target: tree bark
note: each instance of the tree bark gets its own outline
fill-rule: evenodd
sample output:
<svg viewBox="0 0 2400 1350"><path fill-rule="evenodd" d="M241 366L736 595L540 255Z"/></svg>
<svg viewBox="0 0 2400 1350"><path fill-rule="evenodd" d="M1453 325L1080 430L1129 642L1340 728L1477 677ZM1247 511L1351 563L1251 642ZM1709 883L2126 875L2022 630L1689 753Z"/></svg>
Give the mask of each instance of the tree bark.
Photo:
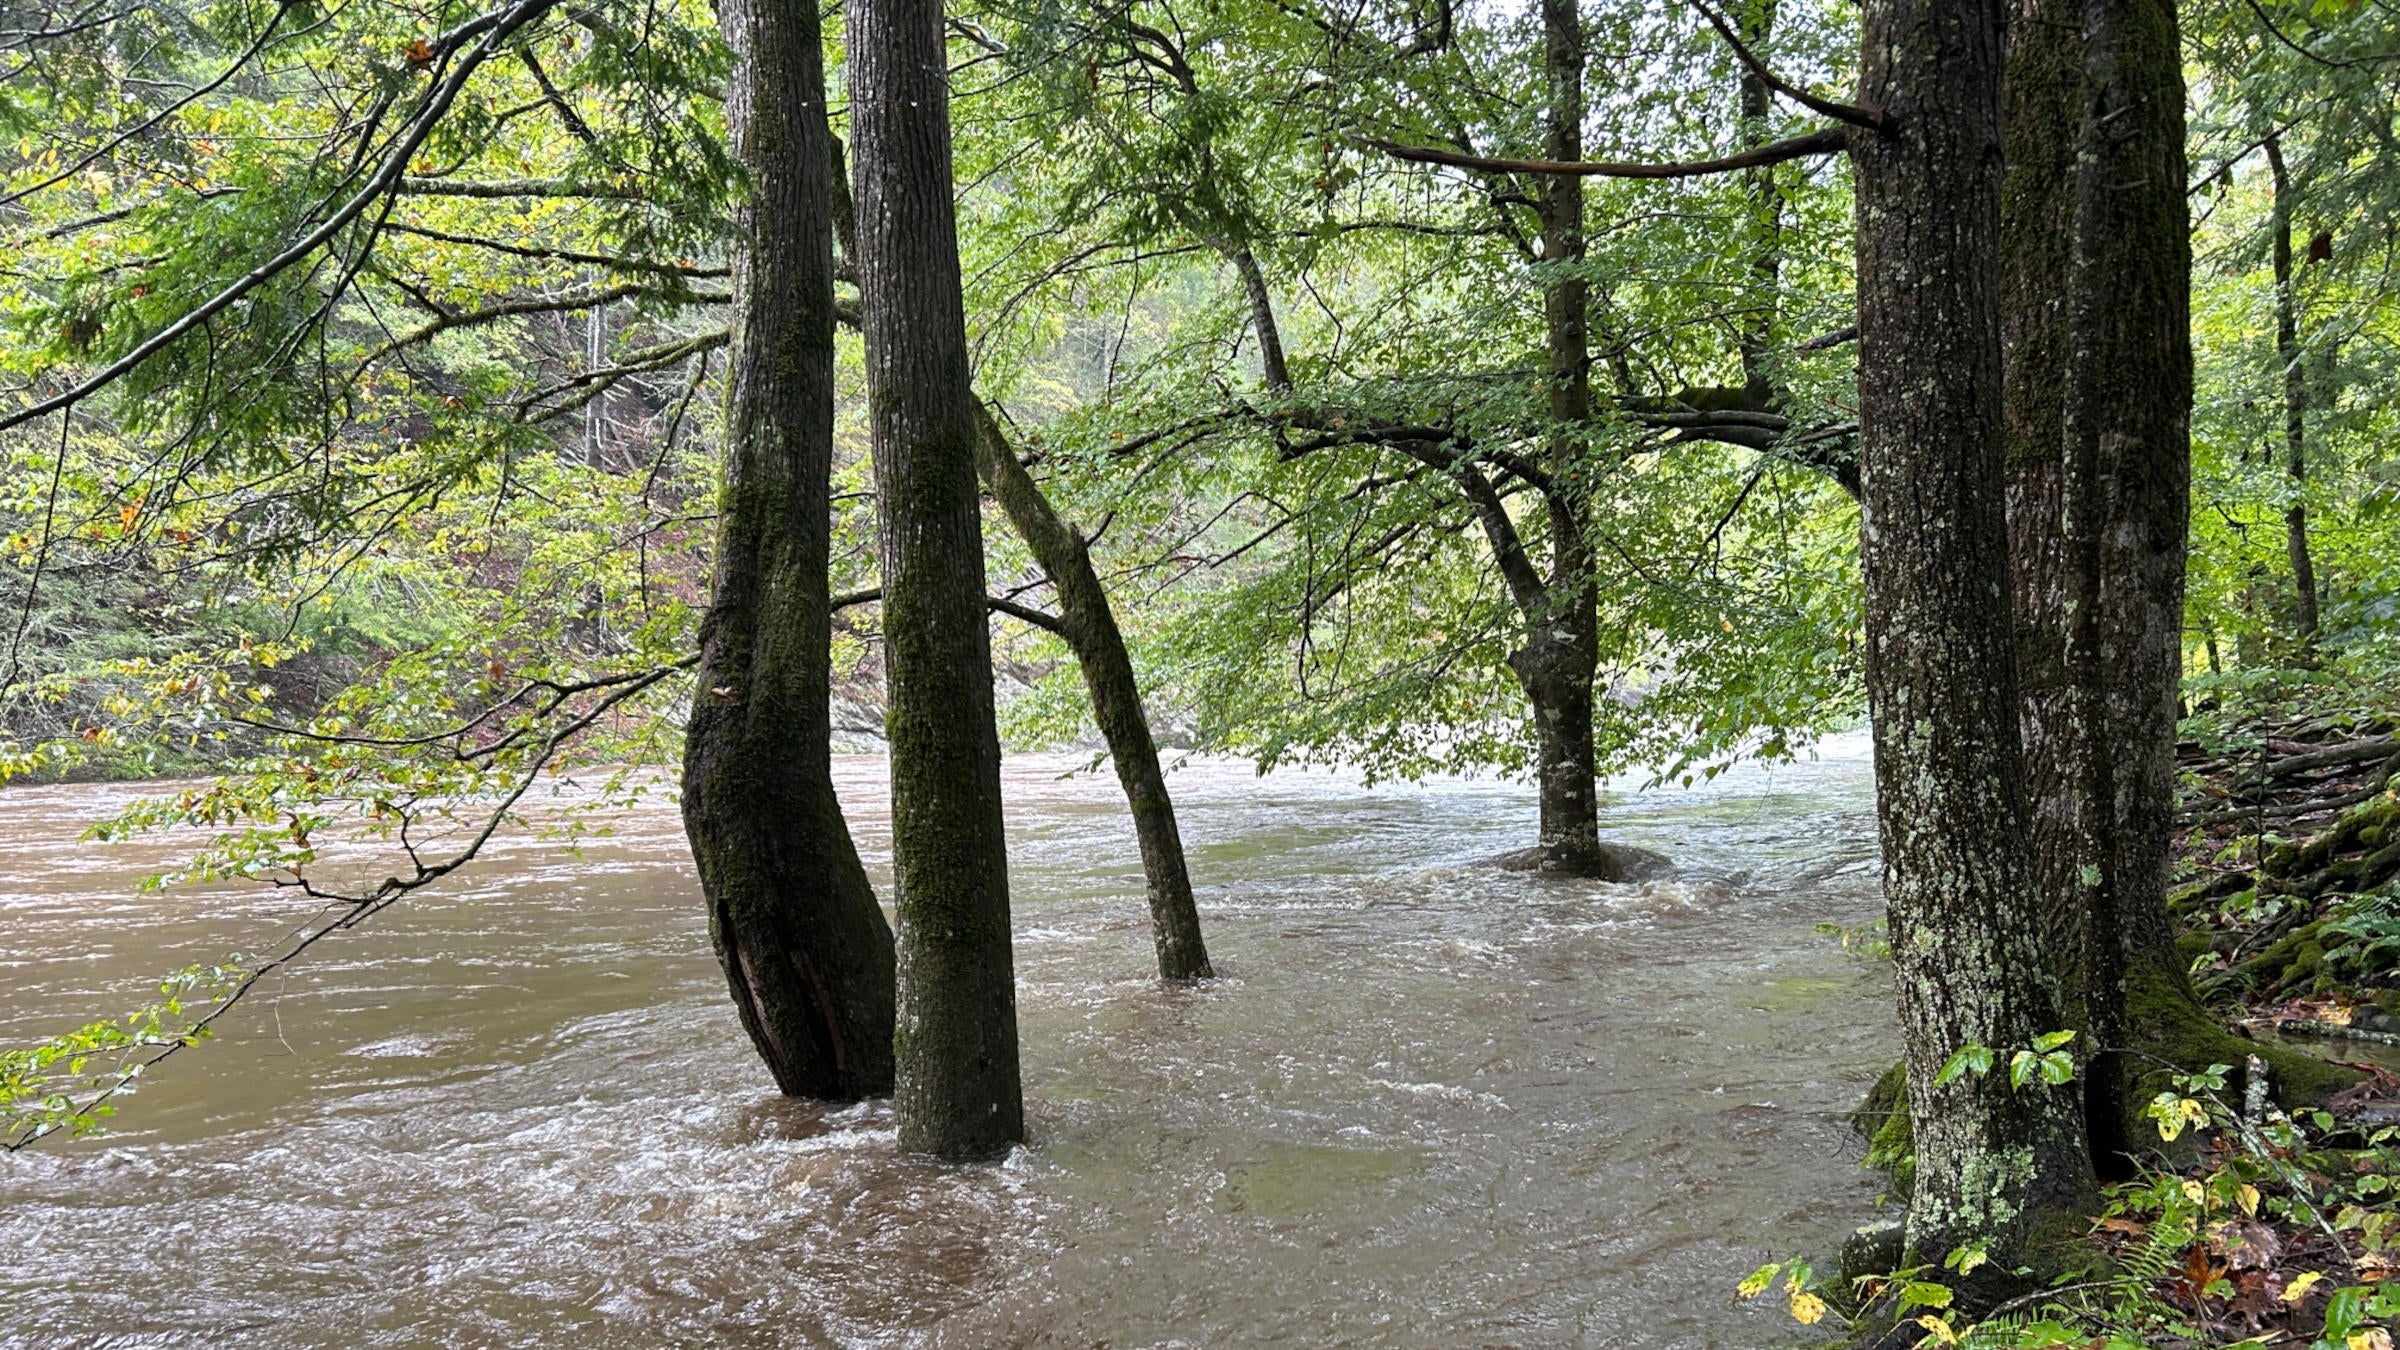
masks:
<svg viewBox="0 0 2400 1350"><path fill-rule="evenodd" d="M1160 976L1174 981L1212 978L1176 818L1132 663L1105 589L1091 563L1087 541L1056 512L1022 464L989 410L976 404L977 466L985 483L1052 582L1058 596L1059 632L1074 652L1101 731L1129 805L1144 866Z"/></svg>
<svg viewBox="0 0 2400 1350"><path fill-rule="evenodd" d="M895 1104L900 1148L956 1161L998 1157L1024 1137L1006 862L985 597L974 423L953 204L944 29L940 0L863 0L847 11L863 324L882 563L899 969Z"/></svg>
<svg viewBox="0 0 2400 1350"><path fill-rule="evenodd" d="M846 827L830 776L828 567L834 364L828 155L819 25L814 8L775 0L723 0L722 29L739 57L727 110L732 144L754 180L736 251L737 314L714 592L700 632L701 657L683 764L683 814L709 911L711 933L742 1022L784 1093L846 1101L887 1092L893 1087L894 942Z"/></svg>
<svg viewBox="0 0 2400 1350"><path fill-rule="evenodd" d="M2287 555L2294 583L2293 631L2302 644L2313 642L2319 628L2318 597L2308 533L2308 515L2304 498L2307 470L2305 431L2308 393L2304 354L2298 336L2297 283L2293 263L2294 198L2279 135L2269 135L2263 143L2272 174L2273 198L2271 227L2278 359L2282 365L2286 462L2293 498L2286 511Z"/></svg>
<svg viewBox="0 0 2400 1350"><path fill-rule="evenodd" d="M2010 589L2019 677L2019 722L2028 789L2036 887L2046 897L2044 938L2075 1025L2083 1025L2079 998L2085 923L2076 901L2090 822L2082 818L2067 647L2068 597L2073 573L2063 530L2068 309L2060 263L2073 251L2075 156L2082 106L2081 0L2015 0L2006 36L2003 186L1999 277L2003 358L2003 441L2010 554Z"/></svg>
<svg viewBox="0 0 2400 1350"><path fill-rule="evenodd" d="M1917 1164L1905 1235L1913 1258L1937 1260L1960 1241L1985 1240L1999 1269L2013 1268L2090 1189L2077 1097L2070 1088L2011 1088L2004 1070L1939 1079L1952 1054L1969 1043L1993 1047L2000 1059L2064 1024L2056 980L2043 961L2016 718L2016 675L2007 606L2007 556L2000 449L2001 369L1996 285L2001 149L2001 6L1999 0L1873 0L1863 8L1862 104L1890 115L1888 129L1856 131L1863 563L1880 825Z"/></svg>

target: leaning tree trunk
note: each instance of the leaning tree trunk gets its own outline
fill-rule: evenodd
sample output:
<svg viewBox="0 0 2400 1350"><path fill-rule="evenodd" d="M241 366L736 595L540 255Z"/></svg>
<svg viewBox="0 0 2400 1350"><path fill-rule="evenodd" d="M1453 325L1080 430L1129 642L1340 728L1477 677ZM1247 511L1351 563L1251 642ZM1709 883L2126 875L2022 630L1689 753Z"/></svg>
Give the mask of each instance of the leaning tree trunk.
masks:
<svg viewBox="0 0 2400 1350"><path fill-rule="evenodd" d="M2072 1212L2089 1186L2078 1102L2071 1089L2012 1089L2005 1071L1940 1080L1943 1067L1960 1047L1978 1043L2006 1054L2063 1025L2056 981L2043 963L2015 714L2015 665L2006 605L2007 556L2000 456L2000 355L1996 287L2001 114L2000 0L1872 0L1863 11L1862 102L1890 120L1853 136L1857 210L1863 564L1879 817L1917 1163L1905 1234L1913 1258L1938 1260L1957 1242L1984 1240L2002 1271L2018 1264L2052 1218Z"/></svg>
<svg viewBox="0 0 2400 1350"><path fill-rule="evenodd" d="M1585 256L1583 179L1559 173L1543 179L1537 208L1541 229L1541 259L1548 269L1544 292L1547 410L1550 426L1544 459L1553 485L1543 493L1552 543L1551 571L1542 603L1527 615L1526 643L1508 657L1534 713L1543 866L1549 870L1610 872L1613 866L1599 843L1593 721L1597 652L1597 618L1583 497L1578 488L1582 440L1591 419L1588 318L1589 286L1579 272ZM1554 162L1580 160L1584 112L1585 36L1577 0L1542 0L1547 99L1545 153Z"/></svg>
<svg viewBox="0 0 2400 1350"><path fill-rule="evenodd" d="M1207 979L1214 974L1205 949L1177 822L1133 667L1108 596L1092 566L1086 540L1053 509L986 408L975 404L978 471L1057 591L1061 633L1074 653L1131 812L1144 865L1160 975L1169 980Z"/></svg>
<svg viewBox="0 0 2400 1350"><path fill-rule="evenodd" d="M702 626L697 688L686 737L682 807L719 954L742 1022L785 1093L846 1101L890 1091L893 1082L894 948L891 934L847 830L830 778L828 573L834 360L829 166L819 25L814 8L771 0L722 0L722 28L739 57L727 110L733 146L753 178L736 257L737 317L714 592Z"/></svg>
<svg viewBox="0 0 2400 1350"><path fill-rule="evenodd" d="M940 0L861 0L846 12L860 241L857 254L881 549L899 959L896 1109L900 1148L959 1161L997 1156L1024 1137L999 755L990 664L973 415L953 202L943 15Z"/></svg>

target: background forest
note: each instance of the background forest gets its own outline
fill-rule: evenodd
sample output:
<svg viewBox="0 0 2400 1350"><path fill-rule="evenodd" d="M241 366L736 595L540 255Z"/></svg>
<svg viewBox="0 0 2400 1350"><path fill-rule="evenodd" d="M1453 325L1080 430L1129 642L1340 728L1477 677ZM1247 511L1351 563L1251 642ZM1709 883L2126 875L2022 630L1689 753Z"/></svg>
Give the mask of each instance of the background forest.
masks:
<svg viewBox="0 0 2400 1350"><path fill-rule="evenodd" d="M398 799L452 786L450 756L358 759L274 727L420 735L514 682L575 683L671 666L688 649L708 560L733 170L720 142L726 57L704 8L591 6L545 17L473 70L456 70L452 16L399 5L146 6L135 18L28 10L12 42L7 363L19 384L7 465L11 774L245 771L350 775L338 795ZM1477 465L1538 557L1551 547L1515 448L1547 434L1537 379L1543 265L1528 204L1506 176L1406 164L1370 144L1517 142L1534 98L1526 17L1505 10L1334 14L1267 4L1194 13L1000 9L953 20L962 239L978 378L1059 509L1090 538L1157 710L1194 749L1356 761L1385 774L1527 767L1522 695L1504 660L1519 621L1459 476L1310 416L1488 427ZM1602 769L1653 764L1671 779L1746 752L1774 755L1859 713L1852 507L1810 448L1847 430L1848 202L1839 159L1676 183L1611 182L1589 191L1584 261L1607 408L1573 431L1594 511ZM2244 5L2190 13L2199 389L2189 647L2197 692L2371 676L2394 662L2393 528L2390 62L2342 60L2389 35L2379 6L2286 14L2308 54ZM1692 7L1611 6L1592 17L1588 153L1687 160L1733 152L1804 125L1743 104L1739 63ZM1017 743L1072 741L1089 717L1056 638L1004 616ZM1847 6L1784 4L1755 20L1780 69L1829 85L1853 40ZM684 684L662 679L561 753L629 763L670 753ZM855 419L837 492L838 590L873 586L872 503ZM872 611L842 610L842 669L861 700L874 700ZM312 231L311 255L180 332L167 328ZM997 522L990 535L1000 594L1039 608L1043 579ZM345 219L342 201L416 139L398 181ZM121 366L66 419L25 414Z"/></svg>
<svg viewBox="0 0 2400 1350"><path fill-rule="evenodd" d="M594 5L544 17L471 71L456 68L455 15L399 5L144 6L137 17L28 9L11 41L7 364L19 385L7 459L10 773L149 774L218 768L344 776L339 795L397 799L452 787L450 755L360 759L275 726L417 736L513 683L585 681L667 667L687 651L706 573L727 291L724 232L739 179L720 142L727 59L704 7ZM1158 713L1195 749L1357 761L1385 774L1527 767L1508 584L1456 475L1310 415L1488 428L1477 465L1538 557L1551 547L1515 449L1547 434L1537 379L1543 264L1529 202L1507 176L1404 163L1370 142L1510 143L1530 134L1529 17L1506 10L1335 13L1266 4L1193 13L998 9L953 20L962 239L978 378L1062 513L1089 536ZM1573 431L1593 502L1602 769L1654 764L1670 779L1745 752L1774 755L1859 713L1852 506L1813 453L1849 421L1847 182L1838 158L1678 183L1609 182L1588 192L1584 261L1606 408ZM2213 693L2374 674L2393 662L2393 539L2390 62L2370 61L2391 17L2365 3L2296 10L2272 28L2244 4L2190 13L2199 392L2189 646L2196 689ZM1804 125L1742 100L1739 63L1691 6L1611 6L1592 16L1588 153L1682 160L1733 152ZM1089 718L1056 639L1003 616L1009 668L1032 686L1007 714L1018 744L1073 740ZM1847 6L1784 4L1754 20L1780 71L1830 84L1853 40ZM684 684L657 681L562 754L630 763L671 753ZM872 503L855 419L837 492L838 590L873 586ZM990 537L1001 594L1039 608L1043 578L997 523ZM873 702L873 611L842 610L846 684ZM313 232L310 254L197 323L168 327ZM404 145L408 163L366 210L339 211ZM116 369L67 419L25 415Z"/></svg>

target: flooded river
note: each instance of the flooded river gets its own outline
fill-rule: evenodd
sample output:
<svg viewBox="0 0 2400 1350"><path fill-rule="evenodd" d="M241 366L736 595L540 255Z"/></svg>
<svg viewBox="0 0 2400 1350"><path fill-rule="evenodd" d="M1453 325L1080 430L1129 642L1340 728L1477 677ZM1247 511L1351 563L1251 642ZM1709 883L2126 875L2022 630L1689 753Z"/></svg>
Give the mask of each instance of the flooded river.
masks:
<svg viewBox="0 0 2400 1350"><path fill-rule="evenodd" d="M830 1113L776 1098L725 1000L673 807L645 807L581 855L527 838L316 953L229 1017L223 1038L164 1067L108 1137L0 1159L0 1345L1760 1347L1793 1339L1780 1311L1732 1303L1732 1284L1764 1259L1830 1246L1866 1215L1875 1189L1840 1118L1894 1048L1883 972L1814 930L1876 914L1869 770L1862 758L1832 758L1614 802L1610 832L1678 860L1676 880L1630 886L1527 877L1472 865L1531 839L1536 807L1522 787L1480 781L1369 788L1350 775L1195 762L1172 777L1219 981L1190 991L1155 983L1135 845L1111 776L1060 777L1071 760L1012 759L1007 783L1030 1146L998 1168L951 1170L898 1158L881 1104ZM142 896L131 885L164 852L75 842L123 789L35 787L0 792L0 1036L22 1042L137 1003L144 976L266 944L307 913L266 889ZM842 791L879 886L889 880L881 761L842 760Z"/></svg>

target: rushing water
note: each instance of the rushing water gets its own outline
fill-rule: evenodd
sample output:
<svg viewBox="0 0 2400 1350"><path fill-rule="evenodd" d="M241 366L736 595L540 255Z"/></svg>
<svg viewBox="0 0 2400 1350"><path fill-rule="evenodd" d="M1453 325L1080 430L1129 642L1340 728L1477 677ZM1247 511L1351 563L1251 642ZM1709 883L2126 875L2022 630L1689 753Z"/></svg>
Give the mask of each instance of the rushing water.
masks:
<svg viewBox="0 0 2400 1350"><path fill-rule="evenodd" d="M1705 789L1619 798L1611 833L1677 859L1677 879L1628 887L1500 873L1474 860L1528 841L1535 810L1519 786L1468 782L1368 789L1351 776L1199 762L1172 776L1219 981L1177 990L1154 982L1137 859L1114 782L1047 759L1010 762L1010 846L1031 1145L997 1168L947 1169L897 1157L884 1105L830 1112L776 1098L723 997L674 809L645 807L579 856L530 838L505 845L463 877L333 941L230 1018L223 1039L162 1069L108 1137L0 1159L0 1343L19 1345L509 1346L1767 1346L1791 1339L1780 1312L1731 1302L1733 1283L1765 1258L1827 1248L1866 1215L1874 1190L1840 1117L1893 1048L1883 973L1814 930L1866 922L1877 908L1868 768L1857 758L1731 774ZM0 793L0 1035L19 1042L137 1002L141 978L273 937L306 913L261 889L144 896L130 885L163 851L74 842L121 790L72 786ZM860 846L883 882L889 846L878 759L839 765Z"/></svg>

